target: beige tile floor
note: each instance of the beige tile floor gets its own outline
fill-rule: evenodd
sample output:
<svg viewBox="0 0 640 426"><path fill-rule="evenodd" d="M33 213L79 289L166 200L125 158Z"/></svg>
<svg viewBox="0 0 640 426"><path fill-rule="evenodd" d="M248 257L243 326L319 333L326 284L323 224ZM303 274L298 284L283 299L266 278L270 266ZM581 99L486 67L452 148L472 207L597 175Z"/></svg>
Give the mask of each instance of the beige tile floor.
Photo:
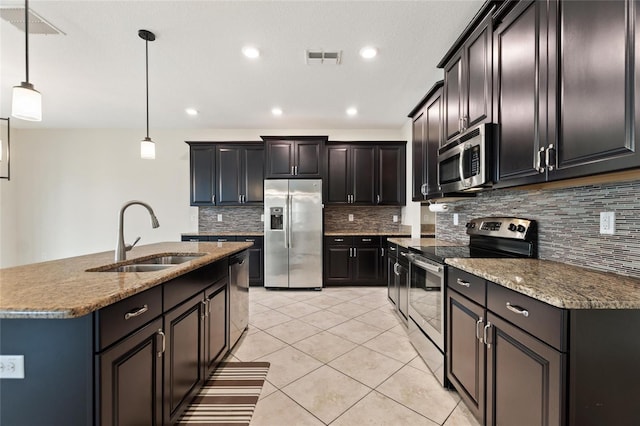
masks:
<svg viewBox="0 0 640 426"><path fill-rule="evenodd" d="M252 287L250 291L250 310L249 329L233 350L228 359L243 361L269 361L271 366L250 426L380 425L407 426L417 425L478 426L477 422L463 404L456 392L442 388L410 344L405 329L395 315L384 287L329 287L321 291L305 290L268 290Z"/></svg>

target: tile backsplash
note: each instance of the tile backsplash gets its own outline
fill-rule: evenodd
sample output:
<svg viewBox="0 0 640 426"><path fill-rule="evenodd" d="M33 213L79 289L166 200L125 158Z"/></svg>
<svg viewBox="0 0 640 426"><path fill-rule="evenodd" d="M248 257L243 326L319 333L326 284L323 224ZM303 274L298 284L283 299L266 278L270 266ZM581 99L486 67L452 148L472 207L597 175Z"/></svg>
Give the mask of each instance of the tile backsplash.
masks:
<svg viewBox="0 0 640 426"><path fill-rule="evenodd" d="M199 207L198 231L201 232L213 233L217 232L226 233L235 233L242 234L248 232L264 232L263 223L260 216L265 212L263 206L237 206L221 207ZM217 221L218 215L222 215L222 221Z"/></svg>
<svg viewBox="0 0 640 426"><path fill-rule="evenodd" d="M348 232L371 231L395 233L404 229L401 226L401 207L397 206L377 206L373 207L343 206L325 206L325 232ZM398 222L393 222L394 214L398 218ZM349 215L353 215L353 221L349 221ZM410 226L407 234L411 233Z"/></svg>
<svg viewBox="0 0 640 426"><path fill-rule="evenodd" d="M627 182L549 190L499 190L480 193L477 197L462 201L450 202L451 210L445 213L436 213L436 238L464 243L468 242L464 226L468 219L487 216L513 216L536 220L538 224L539 242L539 258L557 261L609 272L640 278L640 181ZM615 235L600 235L600 212L615 212ZM453 213L459 214L459 225L453 225Z"/></svg>

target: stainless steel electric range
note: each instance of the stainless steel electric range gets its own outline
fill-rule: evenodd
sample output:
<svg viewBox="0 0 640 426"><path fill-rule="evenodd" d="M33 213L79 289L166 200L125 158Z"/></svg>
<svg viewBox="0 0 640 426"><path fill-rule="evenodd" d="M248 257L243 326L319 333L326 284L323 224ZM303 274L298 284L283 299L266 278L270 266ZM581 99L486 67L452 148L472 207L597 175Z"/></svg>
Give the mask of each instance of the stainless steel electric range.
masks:
<svg viewBox="0 0 640 426"><path fill-rule="evenodd" d="M410 247L410 253L406 255L410 262L409 318L408 322L410 339L414 346L441 384L446 385L445 353L447 349L445 345L446 327L445 312L447 268L445 258L537 258L537 227L535 221L510 217L486 217L471 220L466 225L466 232L469 236L469 244L465 246L444 246Z"/></svg>

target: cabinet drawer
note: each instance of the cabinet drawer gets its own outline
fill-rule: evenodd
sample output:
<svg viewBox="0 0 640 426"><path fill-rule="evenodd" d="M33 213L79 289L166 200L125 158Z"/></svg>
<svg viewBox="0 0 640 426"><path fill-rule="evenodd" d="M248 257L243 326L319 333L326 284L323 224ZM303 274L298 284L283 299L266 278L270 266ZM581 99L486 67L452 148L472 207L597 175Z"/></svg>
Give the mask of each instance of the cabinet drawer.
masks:
<svg viewBox="0 0 640 426"><path fill-rule="evenodd" d="M220 279L228 276L228 259L226 258L214 263L207 265L188 273L173 279L162 284L163 294L163 308L165 312L186 300L190 297L202 291Z"/></svg>
<svg viewBox="0 0 640 426"><path fill-rule="evenodd" d="M447 284L449 288L454 290L481 305L485 306L486 284L486 280L455 268L449 267L448 272Z"/></svg>
<svg viewBox="0 0 640 426"><path fill-rule="evenodd" d="M368 246L380 246L380 237L374 236L356 236L358 237L353 237L353 244L357 246L363 246L361 247Z"/></svg>
<svg viewBox="0 0 640 426"><path fill-rule="evenodd" d="M263 237L251 236L244 237L242 236L238 236L237 238L236 236L236 241L243 242L252 242L253 244L252 248L256 248L264 246L263 245Z"/></svg>
<svg viewBox="0 0 640 426"><path fill-rule="evenodd" d="M193 235L183 235L181 239L181 241L185 242L194 242L209 241L209 237L207 236Z"/></svg>
<svg viewBox="0 0 640 426"><path fill-rule="evenodd" d="M162 286L157 286L97 311L95 315L96 339L96 350L98 352L143 326L150 321L162 314Z"/></svg>
<svg viewBox="0 0 640 426"><path fill-rule="evenodd" d="M566 351L566 339L567 311L547 304L489 281L487 291L487 305L488 309L546 343L561 351Z"/></svg>
<svg viewBox="0 0 640 426"><path fill-rule="evenodd" d="M353 244L353 237L349 236L340 236L338 237L325 237L325 244L330 245L341 245L352 246Z"/></svg>

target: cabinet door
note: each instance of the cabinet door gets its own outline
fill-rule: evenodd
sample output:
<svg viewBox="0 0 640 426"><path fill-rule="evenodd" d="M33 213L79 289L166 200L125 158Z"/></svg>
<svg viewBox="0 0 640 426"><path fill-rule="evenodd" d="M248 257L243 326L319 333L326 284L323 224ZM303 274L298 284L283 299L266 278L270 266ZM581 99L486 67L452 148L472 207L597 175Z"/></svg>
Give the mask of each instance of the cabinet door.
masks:
<svg viewBox="0 0 640 426"><path fill-rule="evenodd" d="M97 368L99 373L98 388L99 412L98 417L100 425L162 425L162 356L157 356L162 350L162 337L158 334L162 329L162 319L158 318L129 337L97 356Z"/></svg>
<svg viewBox="0 0 640 426"><path fill-rule="evenodd" d="M327 245L325 251L325 282L328 284L337 284L350 283L352 276L352 260L351 256L352 250L352 246L339 246Z"/></svg>
<svg viewBox="0 0 640 426"><path fill-rule="evenodd" d="M426 151L426 113L422 111L413 119L412 132L412 201L421 201L425 199L426 193L424 186L427 182L426 177L426 173L428 153Z"/></svg>
<svg viewBox="0 0 640 426"><path fill-rule="evenodd" d="M206 295L207 307L205 333L205 378L214 369L218 362L224 355L228 347L227 323L226 316L227 297L226 280L225 285L217 290Z"/></svg>
<svg viewBox="0 0 640 426"><path fill-rule="evenodd" d="M377 188L378 188L377 199L377 204L382 205L405 205L406 195L406 157L404 145L395 145L391 146L378 146L378 153Z"/></svg>
<svg viewBox="0 0 640 426"><path fill-rule="evenodd" d="M491 104L492 95L491 91L492 83L492 31L491 26L492 18L490 14L479 26L470 37L465 46L463 69L463 80L464 84L463 91L464 102L463 111L463 128L466 129L490 120L492 103Z"/></svg>
<svg viewBox="0 0 640 426"><path fill-rule="evenodd" d="M566 424L563 396L564 392L564 378L565 355L489 312L486 318L491 325L487 350L487 398L486 409L487 425L558 426Z"/></svg>
<svg viewBox="0 0 640 426"><path fill-rule="evenodd" d="M550 123L549 129L557 129L557 160L551 163L555 170L550 169L549 178L554 180L640 166L640 153L637 149L633 101L638 102L635 95L638 82L634 75L637 71L633 49L634 37L638 37L637 25L638 21L632 14L637 11L637 3L628 1L563 1L551 3L551 33L556 35L550 59L554 61L549 68L558 74L551 82L558 82L549 98L558 100L549 115L558 121ZM640 113L635 107L636 117Z"/></svg>
<svg viewBox="0 0 640 426"><path fill-rule="evenodd" d="M379 280L381 265L380 248L376 246L374 247L354 247L353 270L353 284L377 284Z"/></svg>
<svg viewBox="0 0 640 426"><path fill-rule="evenodd" d="M356 146L355 144L351 146L351 155L350 180L352 183L352 203L358 204L369 205L376 204L375 181L374 175L375 173L375 152L376 150L374 146Z"/></svg>
<svg viewBox="0 0 640 426"><path fill-rule="evenodd" d="M325 202L331 204L344 204L348 202L352 192L352 185L350 184L349 177L350 151L348 146L331 146L327 147L327 163L325 185Z"/></svg>
<svg viewBox="0 0 640 426"><path fill-rule="evenodd" d="M395 266L397 259L391 256L387 256L387 276L388 296L389 300L395 305L397 306L398 300L398 289L395 270L396 272Z"/></svg>
<svg viewBox="0 0 640 426"><path fill-rule="evenodd" d="M426 162L425 168L426 178L426 196L433 194L439 193L438 176L438 149L442 146L444 137L442 115L443 102L442 89L440 89L432 97L426 107L426 119L425 128L426 132L424 157Z"/></svg>
<svg viewBox="0 0 640 426"><path fill-rule="evenodd" d="M294 145L293 141L266 141L266 178L289 178L294 175L292 168L294 165Z"/></svg>
<svg viewBox="0 0 640 426"><path fill-rule="evenodd" d="M238 147L219 146L217 152L216 166L217 172L217 205L237 205L241 204L242 184L241 180L242 170L243 149Z"/></svg>
<svg viewBox="0 0 640 426"><path fill-rule="evenodd" d="M480 422L484 423L485 405L485 359L486 355L484 343L476 337L481 333L485 318L485 309L453 291L448 290L447 303L447 377L453 384L468 407Z"/></svg>
<svg viewBox="0 0 640 426"><path fill-rule="evenodd" d="M462 110L463 101L462 100L462 51L450 61L444 69L444 98L445 106L444 111L445 115L444 118L446 141L452 138L460 133L462 125L461 120L463 115Z"/></svg>
<svg viewBox="0 0 640 426"><path fill-rule="evenodd" d="M242 195L244 195L243 204L256 204L260 205L264 203L264 148L261 146L253 146L251 147L245 147L242 152L243 156L243 169Z"/></svg>
<svg viewBox="0 0 640 426"><path fill-rule="evenodd" d="M164 369L164 424L172 424L179 417L190 401L190 399L199 388L204 379L204 374L202 366L204 357L204 296L200 293L164 315L164 327L166 335L166 345Z"/></svg>
<svg viewBox="0 0 640 426"><path fill-rule="evenodd" d="M215 205L215 180L216 176L215 169L215 145L206 144L208 145L197 146L193 145L190 148L190 166L191 188L191 205L197 206L202 205Z"/></svg>
<svg viewBox="0 0 640 426"><path fill-rule="evenodd" d="M295 141L295 155L296 177L301 178L321 178L322 156L322 149L323 145L318 141Z"/></svg>
<svg viewBox="0 0 640 426"><path fill-rule="evenodd" d="M495 187L504 187L544 181L546 177L544 170L544 150L546 146L546 12L546 3L537 1L527 1L518 4L497 26L494 33L495 53L494 59L496 76L495 86L496 92L496 118L500 125L498 129L499 133L498 164L499 182Z"/></svg>

